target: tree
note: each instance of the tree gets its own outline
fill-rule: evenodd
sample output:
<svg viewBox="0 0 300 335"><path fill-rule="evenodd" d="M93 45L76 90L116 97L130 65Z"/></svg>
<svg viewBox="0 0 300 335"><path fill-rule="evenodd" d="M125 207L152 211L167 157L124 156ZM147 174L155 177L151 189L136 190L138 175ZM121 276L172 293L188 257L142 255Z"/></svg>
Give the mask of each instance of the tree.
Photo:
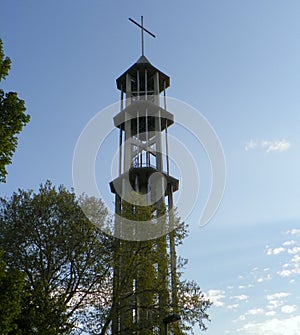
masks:
<svg viewBox="0 0 300 335"><path fill-rule="evenodd" d="M57 189L48 181L45 185L41 185L38 193L20 190L9 199L0 199L0 243L4 250L8 267L17 269L26 274L24 288L28 295L23 299L22 312L17 321L19 328L24 335L31 334L47 335L68 334L80 321L80 317L90 305L96 292L98 296L106 294L105 289L107 280L110 276L111 267L110 260L110 239L99 231L94 225L90 223L80 209L74 193L68 191L62 186ZM98 200L98 214L102 216L104 222L107 216L107 211L102 202Z"/></svg>
<svg viewBox="0 0 300 335"><path fill-rule="evenodd" d="M7 165L11 164L13 155L17 147L18 139L16 135L20 133L23 127L28 123L30 119L29 115L24 114L26 110L24 101L18 98L17 92L10 92L6 93L0 88L0 182L5 182L7 173L6 168ZM11 59L5 56L3 50L3 44L0 38L0 81L6 79L10 69L11 63Z"/></svg>
<svg viewBox="0 0 300 335"><path fill-rule="evenodd" d="M169 255L166 253L167 235L154 240L136 242L132 241L123 241L106 235L87 219L80 208L79 203L98 226L111 223L107 210L101 200L84 196L78 199L73 192L69 192L62 186L55 188L50 181L39 187L38 192L20 190L7 199L0 199L0 244L3 249L8 269L17 269L25 275L23 291L27 294L22 298L20 314L14 319L17 328L8 335L18 334L17 330L23 335L52 335L73 334L108 335L112 333L111 326L115 317L117 303L121 307L123 321L127 316L126 311L131 304L138 301L140 314L144 314L143 320L147 320L147 314L152 316L146 324L137 322L128 331L139 332L144 335L161 333L162 318L168 315L175 307L168 304L169 291L166 287L165 276L171 279ZM184 280L182 273L186 260L179 258L177 263L176 282L179 303L176 307L180 313L182 320L180 327L170 326L174 334L179 335L190 334L193 326L198 325L202 331L206 328L205 322L208 318L207 310L210 304L196 283ZM143 206L135 207L135 215L128 204L128 217L133 216L142 220L153 218L153 209ZM123 265L119 289L114 287L113 271L116 271L116 259L127 258ZM174 232L177 246L182 243L187 233L185 224L177 224L178 228ZM138 285L132 290L133 278L138 278Z"/></svg>
<svg viewBox="0 0 300 335"><path fill-rule="evenodd" d="M24 277L23 273L17 270L13 269L7 269L7 266L3 259L3 250L0 250L0 312L0 335L8 335L11 331L14 334L18 334L17 325L15 321L21 312L21 302L23 297L23 293Z"/></svg>

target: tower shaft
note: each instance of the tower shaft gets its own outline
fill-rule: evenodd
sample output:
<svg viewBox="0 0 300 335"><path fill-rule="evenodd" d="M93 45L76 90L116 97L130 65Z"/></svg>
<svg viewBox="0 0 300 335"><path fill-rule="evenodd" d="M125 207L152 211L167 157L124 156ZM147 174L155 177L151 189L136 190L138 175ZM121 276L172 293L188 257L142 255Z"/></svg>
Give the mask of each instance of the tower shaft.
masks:
<svg viewBox="0 0 300 335"><path fill-rule="evenodd" d="M170 81L169 77L151 65L144 55L136 63L117 79L117 86L121 93L120 112L114 118L114 124L119 130L119 176L110 183L111 190L115 195L115 235L120 238L115 240L113 294L112 335L145 334L164 334L163 319L173 312L177 313L178 299L177 294L176 253L175 244L173 203L173 193L178 190L178 180L169 175L168 138L168 127L173 124L173 115L166 110L166 101L161 108L160 95L166 96L166 89L169 85Z"/></svg>

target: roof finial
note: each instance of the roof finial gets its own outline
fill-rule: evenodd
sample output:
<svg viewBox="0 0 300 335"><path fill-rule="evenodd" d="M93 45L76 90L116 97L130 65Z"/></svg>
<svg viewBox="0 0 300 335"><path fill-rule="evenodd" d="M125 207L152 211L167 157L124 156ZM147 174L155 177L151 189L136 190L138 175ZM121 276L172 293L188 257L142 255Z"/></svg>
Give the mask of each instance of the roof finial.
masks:
<svg viewBox="0 0 300 335"><path fill-rule="evenodd" d="M141 28L141 35L142 51L142 56L144 56L144 31L146 32L153 37L156 38L156 36L148 30L145 28L144 27L143 16L141 16L141 24L138 23L134 20L130 18L128 19L139 27Z"/></svg>

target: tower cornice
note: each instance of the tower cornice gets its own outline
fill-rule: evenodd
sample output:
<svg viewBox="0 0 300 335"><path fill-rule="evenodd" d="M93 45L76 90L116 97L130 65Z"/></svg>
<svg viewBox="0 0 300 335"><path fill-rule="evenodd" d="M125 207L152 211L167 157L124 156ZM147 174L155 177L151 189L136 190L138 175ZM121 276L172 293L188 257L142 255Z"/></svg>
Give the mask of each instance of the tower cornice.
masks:
<svg viewBox="0 0 300 335"><path fill-rule="evenodd" d="M153 76L156 73L160 74L159 75L159 91L162 92L162 91L170 86L170 77L152 65L148 59L144 56L141 56L137 61L118 78L116 80L118 90L122 90L122 88L125 92L127 90L126 83L126 75L128 74L132 76L135 76L138 70L142 74L146 69L149 77Z"/></svg>

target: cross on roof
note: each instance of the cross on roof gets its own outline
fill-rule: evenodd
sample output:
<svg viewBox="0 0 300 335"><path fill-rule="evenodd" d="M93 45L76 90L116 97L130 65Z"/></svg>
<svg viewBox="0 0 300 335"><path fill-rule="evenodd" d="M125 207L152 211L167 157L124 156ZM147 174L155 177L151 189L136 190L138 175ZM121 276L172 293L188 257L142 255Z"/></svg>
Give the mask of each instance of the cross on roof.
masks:
<svg viewBox="0 0 300 335"><path fill-rule="evenodd" d="M141 16L141 24L138 23L134 20L130 18L128 19L139 27L141 28L141 33L142 49L142 56L144 56L144 31L146 32L153 37L156 38L156 36L148 30L145 27L144 29L143 16Z"/></svg>

